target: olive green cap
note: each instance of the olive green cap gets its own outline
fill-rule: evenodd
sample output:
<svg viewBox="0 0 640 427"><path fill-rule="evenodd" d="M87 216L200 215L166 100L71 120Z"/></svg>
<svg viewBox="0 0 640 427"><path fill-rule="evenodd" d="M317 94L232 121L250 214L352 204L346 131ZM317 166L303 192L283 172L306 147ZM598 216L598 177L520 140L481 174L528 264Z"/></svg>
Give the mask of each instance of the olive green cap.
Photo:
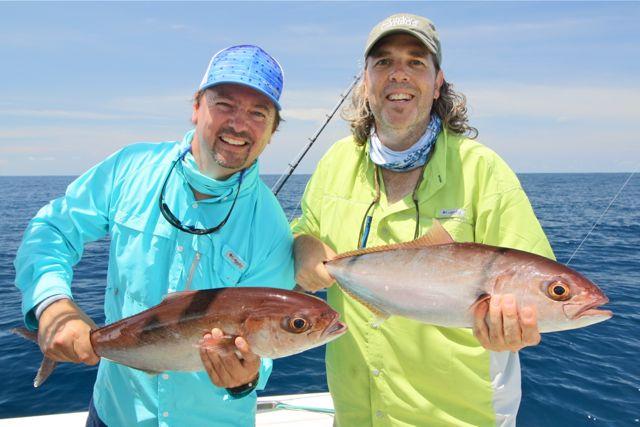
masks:
<svg viewBox="0 0 640 427"><path fill-rule="evenodd" d="M388 17L376 25L369 34L366 45L364 56L366 58L375 44L382 38L392 34L405 33L412 35L425 45L430 52L436 57L438 65L440 67L442 60L441 46L438 34L434 25L429 19L416 15L404 13L400 13Z"/></svg>

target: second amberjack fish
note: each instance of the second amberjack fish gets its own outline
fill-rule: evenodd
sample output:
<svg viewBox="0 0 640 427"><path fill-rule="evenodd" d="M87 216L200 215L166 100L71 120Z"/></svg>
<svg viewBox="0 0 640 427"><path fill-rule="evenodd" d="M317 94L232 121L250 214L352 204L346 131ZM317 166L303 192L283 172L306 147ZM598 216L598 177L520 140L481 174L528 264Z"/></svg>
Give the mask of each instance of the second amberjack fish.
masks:
<svg viewBox="0 0 640 427"><path fill-rule="evenodd" d="M606 304L609 300L596 285L577 271L555 261L527 252L475 243L456 243L438 221L434 221L432 229L423 237L411 242L364 249L342 254L325 263L327 269L344 291L368 307L381 318L397 315L430 324L448 327L473 327L473 307L495 295L513 294L519 306L536 306L539 331L544 332L559 331L583 327L609 319L612 315L611 311L597 309L601 305Z"/></svg>
<svg viewBox="0 0 640 427"><path fill-rule="evenodd" d="M277 358L288 356L325 344L346 332L347 327L339 321L339 314L321 299L304 293L274 288L240 287L178 292L170 294L159 304L142 312L91 332L91 342L96 355L130 367L152 373L167 371L199 371L204 369L199 352L200 342L204 335L214 328L219 328L231 342L238 336L244 337L254 353L262 357ZM34 381L35 388L41 385L55 368L55 362L45 357ZM35 341L37 337L36 333L17 327L13 332Z"/></svg>

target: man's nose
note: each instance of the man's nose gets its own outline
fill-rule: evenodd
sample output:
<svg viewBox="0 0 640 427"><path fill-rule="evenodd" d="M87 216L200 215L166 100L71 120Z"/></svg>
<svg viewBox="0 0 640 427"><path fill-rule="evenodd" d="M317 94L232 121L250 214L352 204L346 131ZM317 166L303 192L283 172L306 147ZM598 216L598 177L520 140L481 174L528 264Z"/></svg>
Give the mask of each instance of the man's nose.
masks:
<svg viewBox="0 0 640 427"><path fill-rule="evenodd" d="M408 76L407 71L405 65L401 64L394 64L393 68L390 73L389 78L391 81L398 82L403 82L408 80Z"/></svg>
<svg viewBox="0 0 640 427"><path fill-rule="evenodd" d="M249 121L248 113L244 111L238 109L230 116L228 120L228 124L233 130L237 132L241 132L248 129L248 125Z"/></svg>

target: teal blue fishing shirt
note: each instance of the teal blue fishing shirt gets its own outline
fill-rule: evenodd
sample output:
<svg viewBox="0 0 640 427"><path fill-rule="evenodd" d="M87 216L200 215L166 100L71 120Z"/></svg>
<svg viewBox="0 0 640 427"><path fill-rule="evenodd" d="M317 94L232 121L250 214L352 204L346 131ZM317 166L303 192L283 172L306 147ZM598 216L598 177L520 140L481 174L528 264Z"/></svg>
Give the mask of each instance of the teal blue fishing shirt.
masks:
<svg viewBox="0 0 640 427"><path fill-rule="evenodd" d="M64 196L43 207L29 224L15 260L16 284L23 294L22 309L27 326L32 329L38 328L32 309L51 295L64 294L71 297L72 268L81 258L85 244L109 234L111 239L104 310L107 324L137 313L160 303L166 294L183 290L189 281L191 290L241 286L266 286L290 289L294 286L292 238L286 218L276 198L260 179L257 161L245 171L238 199L227 223L216 233L200 236L185 233L171 226L160 213L158 202L163 182L173 162L191 142L194 134L190 130L181 142L141 143L126 147L94 167L70 184ZM256 393L234 400L225 390L212 384L206 372L166 372L155 376L102 359L99 368L92 398L100 418L110 426L223 426L254 425ZM203 228L214 227L227 215L238 187L239 172L215 186L220 190L213 198L196 201L179 165L173 170L167 184L164 200L181 223ZM272 369L272 361L263 357L258 388L263 389Z"/></svg>

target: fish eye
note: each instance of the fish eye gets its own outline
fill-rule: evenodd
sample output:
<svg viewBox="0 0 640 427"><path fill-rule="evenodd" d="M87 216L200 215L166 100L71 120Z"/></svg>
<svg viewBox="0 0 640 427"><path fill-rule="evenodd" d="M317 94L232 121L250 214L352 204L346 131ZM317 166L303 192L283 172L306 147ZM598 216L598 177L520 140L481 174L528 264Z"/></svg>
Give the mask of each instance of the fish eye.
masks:
<svg viewBox="0 0 640 427"><path fill-rule="evenodd" d="M296 333L300 333L306 331L309 327L309 322L305 318L299 317L292 317L287 320L286 324L288 329L292 332Z"/></svg>
<svg viewBox="0 0 640 427"><path fill-rule="evenodd" d="M549 284L547 288L547 293L550 298L556 301L563 301L568 300L571 296L570 288L568 284L558 281L554 281Z"/></svg>

